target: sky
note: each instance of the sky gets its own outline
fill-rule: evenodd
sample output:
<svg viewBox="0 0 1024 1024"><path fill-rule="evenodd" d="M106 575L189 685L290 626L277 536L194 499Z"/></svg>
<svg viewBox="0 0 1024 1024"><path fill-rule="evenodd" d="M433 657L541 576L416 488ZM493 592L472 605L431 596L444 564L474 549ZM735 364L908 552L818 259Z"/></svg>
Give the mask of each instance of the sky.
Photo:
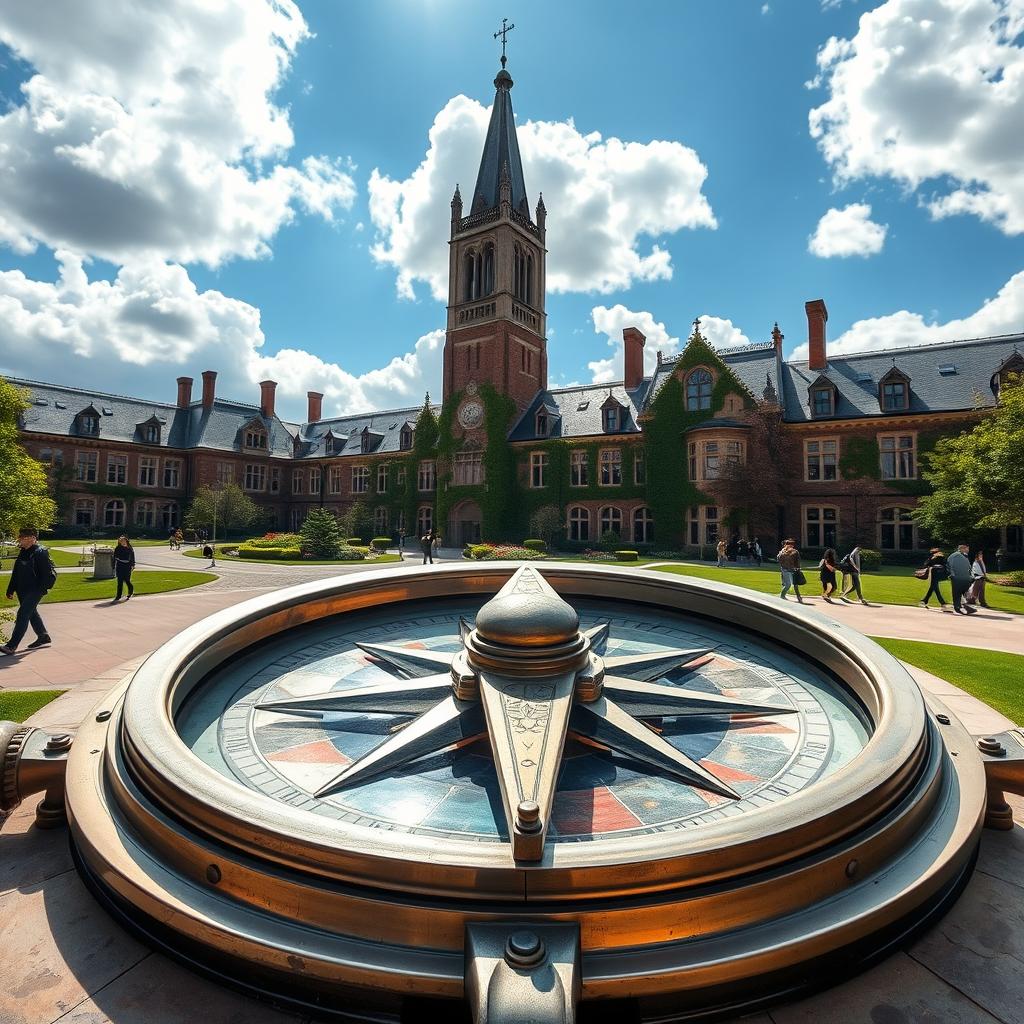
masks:
<svg viewBox="0 0 1024 1024"><path fill-rule="evenodd" d="M629 5L537 0L166 0L0 0L0 373L173 402L176 376L218 370L218 395L256 404L260 379L278 380L278 411L302 419L307 389L325 392L325 416L419 405L428 390L438 399L447 285L449 202L457 182L468 195L475 181L501 48L492 33L509 19L508 65L530 205L543 191L547 215L550 386L622 379L621 328L634 324L647 335L647 363L684 345L694 318L717 347L766 341L777 320L792 358L806 352L805 300L826 300L830 353L1005 334L1024 331L1024 0L635 0Z"/></svg>

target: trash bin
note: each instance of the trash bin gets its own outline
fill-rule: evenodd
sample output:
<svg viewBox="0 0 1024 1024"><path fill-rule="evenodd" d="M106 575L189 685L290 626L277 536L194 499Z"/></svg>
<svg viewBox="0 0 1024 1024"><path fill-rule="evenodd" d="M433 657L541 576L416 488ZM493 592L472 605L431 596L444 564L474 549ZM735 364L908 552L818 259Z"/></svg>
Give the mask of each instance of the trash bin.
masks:
<svg viewBox="0 0 1024 1024"><path fill-rule="evenodd" d="M94 550L94 578L99 579L113 579L115 575L113 561L113 548L97 546Z"/></svg>

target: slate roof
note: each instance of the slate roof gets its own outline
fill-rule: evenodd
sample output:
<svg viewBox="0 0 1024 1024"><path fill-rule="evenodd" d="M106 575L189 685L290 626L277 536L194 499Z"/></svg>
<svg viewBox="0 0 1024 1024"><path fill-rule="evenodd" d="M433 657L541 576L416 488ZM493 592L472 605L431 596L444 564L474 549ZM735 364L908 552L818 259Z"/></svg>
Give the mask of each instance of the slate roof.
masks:
<svg viewBox="0 0 1024 1024"><path fill-rule="evenodd" d="M371 454L387 454L400 452L400 437L402 429L407 423L413 429L422 407L410 408L331 418L298 427L299 443L295 452L298 458L323 458L326 454L325 438L330 434L337 438L345 437L345 444L341 449L335 448L333 454L347 457L363 455L362 442L363 431L367 429L372 441ZM437 416L442 408L434 404L432 408Z"/></svg>
<svg viewBox="0 0 1024 1024"><path fill-rule="evenodd" d="M994 406L995 398L991 388L992 376L1017 347L1024 350L1024 333L997 337L860 353L830 358L825 371L810 371L805 361L783 362L782 391L786 421L805 422L817 418L810 416L808 387L820 374L834 384L837 394L834 419L879 416L878 386L880 381L894 366L910 379L910 403L904 414L962 411ZM955 366L955 372L945 374L938 372L941 366Z"/></svg>
<svg viewBox="0 0 1024 1024"><path fill-rule="evenodd" d="M540 392L510 431L509 439L513 441L539 440L535 429L537 412L543 407L548 410L548 438L586 437L604 435L602 407L610 394L625 410L624 422L614 434L639 434L637 419L647 388L647 382L628 393L621 381L613 384L587 385Z"/></svg>
<svg viewBox="0 0 1024 1024"><path fill-rule="evenodd" d="M528 218L530 214L510 94L514 82L508 72L502 69L494 81L496 92L482 154L476 185L470 203L471 215L499 206L499 186L503 168L507 168L511 184L511 207Z"/></svg>

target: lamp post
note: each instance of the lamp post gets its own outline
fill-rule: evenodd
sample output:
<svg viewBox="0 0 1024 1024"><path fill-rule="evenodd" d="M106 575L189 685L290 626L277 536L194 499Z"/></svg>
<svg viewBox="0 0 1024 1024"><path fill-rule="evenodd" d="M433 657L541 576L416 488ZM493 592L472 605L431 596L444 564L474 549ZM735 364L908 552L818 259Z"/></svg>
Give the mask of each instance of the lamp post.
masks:
<svg viewBox="0 0 1024 1024"><path fill-rule="evenodd" d="M217 513L221 491L220 487L215 484L210 488L213 501L213 518L211 544L211 567L216 567L216 539Z"/></svg>

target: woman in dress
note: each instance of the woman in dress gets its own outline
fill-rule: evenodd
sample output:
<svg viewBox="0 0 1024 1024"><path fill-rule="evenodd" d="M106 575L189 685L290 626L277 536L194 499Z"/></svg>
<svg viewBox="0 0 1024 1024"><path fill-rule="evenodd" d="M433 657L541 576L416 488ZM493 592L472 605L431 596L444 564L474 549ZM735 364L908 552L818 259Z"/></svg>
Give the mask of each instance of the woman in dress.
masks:
<svg viewBox="0 0 1024 1024"><path fill-rule="evenodd" d="M922 607L927 607L930 598L933 592L939 603L941 608L945 608L947 603L943 598L939 584L948 577L948 572L945 556L938 547L930 549L929 555L923 566L926 571L929 582L929 588L921 602Z"/></svg>
<svg viewBox="0 0 1024 1024"><path fill-rule="evenodd" d="M117 586L115 602L121 601L123 590L127 586L127 595L126 600L133 596L135 587L130 579L136 563L134 549L126 535L121 535L113 551L113 560Z"/></svg>
<svg viewBox="0 0 1024 1024"><path fill-rule="evenodd" d="M986 601L985 591L987 579L987 571L983 549L978 549L971 569L973 582L967 597L967 604L976 604L984 609L989 607Z"/></svg>
<svg viewBox="0 0 1024 1024"><path fill-rule="evenodd" d="M836 587L837 557L834 549L829 548L824 553L818 566L823 598L827 603L832 603L831 596L835 591Z"/></svg>

